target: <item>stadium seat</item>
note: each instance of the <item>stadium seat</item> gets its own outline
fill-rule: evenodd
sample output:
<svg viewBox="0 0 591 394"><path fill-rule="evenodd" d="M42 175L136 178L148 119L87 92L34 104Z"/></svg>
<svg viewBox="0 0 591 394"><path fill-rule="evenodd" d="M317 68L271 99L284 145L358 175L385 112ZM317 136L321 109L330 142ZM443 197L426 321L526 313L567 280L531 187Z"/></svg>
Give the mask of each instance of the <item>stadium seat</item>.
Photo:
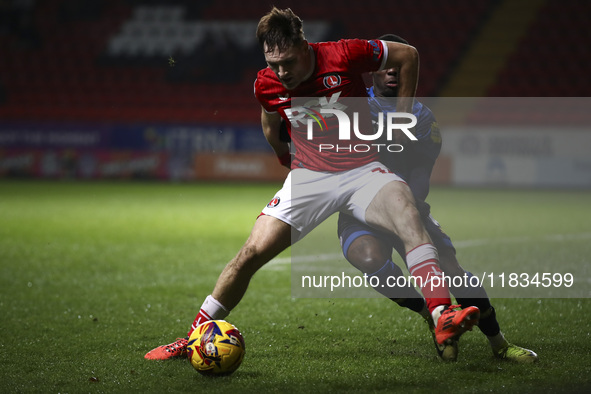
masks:
<svg viewBox="0 0 591 394"><path fill-rule="evenodd" d="M255 2L244 8L244 0L229 0L221 2L160 1L156 0L127 2L104 0L101 13L89 20L70 20L62 25L58 23L61 0L39 1L35 13L36 28L43 39L40 48L27 50L10 50L0 63L0 75L7 102L0 106L0 114L14 118L25 115L37 119L65 116L101 121L112 115L119 121L175 119L176 114L186 122L208 122L215 111L229 121L258 123L259 108L252 94L252 86L257 70L265 64L258 52L253 32L259 17L270 8L265 2ZM312 42L345 37L373 38L386 33L398 33L419 49L422 56L418 96L436 96L440 87L468 45L473 34L486 19L488 10L496 5L495 0L424 1L400 0L393 5L379 0L356 1L352 0L330 1L302 0L295 6L286 0L276 0L277 7L291 6L304 20L307 37ZM549 0L488 93L492 96L533 96L590 95L591 83L587 70L590 35L585 17L591 10L591 3ZM553 68L554 62L546 59L556 55L574 59L559 69ZM219 61L205 61L219 58L229 55L224 62L232 65L231 72L224 70ZM11 48L14 37L0 37L2 48ZM69 105L70 113L55 109ZM225 103L233 107L231 112L222 108ZM175 60L174 68L169 65L169 56Z"/></svg>

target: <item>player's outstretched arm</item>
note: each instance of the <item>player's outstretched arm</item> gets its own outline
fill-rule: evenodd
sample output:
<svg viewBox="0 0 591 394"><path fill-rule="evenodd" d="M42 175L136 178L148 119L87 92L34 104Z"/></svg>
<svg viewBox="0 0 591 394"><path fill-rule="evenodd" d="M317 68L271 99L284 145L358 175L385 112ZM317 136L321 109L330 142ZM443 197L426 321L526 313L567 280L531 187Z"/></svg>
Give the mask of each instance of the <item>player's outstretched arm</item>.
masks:
<svg viewBox="0 0 591 394"><path fill-rule="evenodd" d="M419 72L419 54L415 47L397 42L385 41L388 47L388 55L384 69L399 68L399 80L397 107L397 112L403 112L412 113L412 108L413 100L408 98L414 98L416 94Z"/></svg>

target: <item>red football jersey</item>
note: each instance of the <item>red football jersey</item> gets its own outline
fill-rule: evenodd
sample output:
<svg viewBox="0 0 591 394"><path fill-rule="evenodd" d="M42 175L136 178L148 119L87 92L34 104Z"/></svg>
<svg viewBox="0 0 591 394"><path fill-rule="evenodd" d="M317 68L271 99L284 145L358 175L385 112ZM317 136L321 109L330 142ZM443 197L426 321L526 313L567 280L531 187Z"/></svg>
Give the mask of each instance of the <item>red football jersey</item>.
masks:
<svg viewBox="0 0 591 394"><path fill-rule="evenodd" d="M258 72L255 84L255 95L265 110L271 113L278 112L288 123L291 136L295 149L295 156L291 163L292 168L306 168L316 171L343 171L362 166L378 159L378 148L367 149L373 141L362 141L351 132L351 140L339 140L339 123L336 116L321 115L320 109L353 109L347 100L352 100L367 105L367 96L366 87L362 77L363 73L375 71L384 68L387 55L387 46L382 41L374 40L349 39L336 42L310 43L314 55L314 70L311 77L292 90L287 90L269 67ZM373 134L369 109L368 105L365 110L355 107L356 112L361 112L357 124L359 131L364 134ZM312 118L315 129L312 138L308 132ZM303 108L311 115L303 120ZM319 98L312 100L299 98ZM351 98L366 98L356 100Z"/></svg>

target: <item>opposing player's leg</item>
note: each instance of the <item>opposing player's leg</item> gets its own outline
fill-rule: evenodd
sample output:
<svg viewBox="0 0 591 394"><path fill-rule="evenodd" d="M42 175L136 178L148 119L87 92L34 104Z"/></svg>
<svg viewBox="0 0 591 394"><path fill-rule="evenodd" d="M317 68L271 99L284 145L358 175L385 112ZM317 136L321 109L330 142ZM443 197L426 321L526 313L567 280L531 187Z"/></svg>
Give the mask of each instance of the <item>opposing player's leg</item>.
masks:
<svg viewBox="0 0 591 394"><path fill-rule="evenodd" d="M453 278L459 276L462 280L456 280L455 283L462 283L462 286L453 286L450 288L451 292L462 307L471 306L476 306L482 311L478 325L481 332L486 335L492 350L494 356L501 359L522 363L529 363L537 361L538 357L536 353L530 350L512 344L507 341L501 331L496 316L496 312L489 299L486 291L476 276L470 272L463 269L458 262L454 249L443 246L439 247L441 267L445 274Z"/></svg>
<svg viewBox="0 0 591 394"><path fill-rule="evenodd" d="M478 323L479 315L479 308L472 306L460 310L455 306L451 306L451 300L448 287L445 282L440 279L444 275L439 267L437 251L424 227L410 188L405 183L394 181L384 185L374 195L365 212L365 220L369 225L383 229L398 236L404 244L407 266L411 275L417 279L420 289L423 294L435 325L436 340L439 344L455 340L466 331L471 330L474 325Z"/></svg>
<svg viewBox="0 0 591 394"><path fill-rule="evenodd" d="M537 354L530 350L509 343L504 337L496 317L496 312L490 301L486 291L476 276L462 267L457 260L456 251L449 236L442 231L439 223L430 216L424 219L425 227L437 248L439 252L440 266L445 275L452 278L460 277L456 280L451 280L452 285L450 290L462 308L470 306L477 306L481 312L478 326L481 332L486 335L491 347L494 356L501 359L524 363L537 362ZM455 287L453 283L462 284Z"/></svg>
<svg viewBox="0 0 591 394"><path fill-rule="evenodd" d="M374 229L360 222L352 216L340 213L338 220L337 231L344 257L356 268L370 277L376 277L377 280L371 283L378 283L374 290L403 306L418 313L425 311L428 315L423 297L419 294L411 283L394 282L396 279L403 276L402 270L391 260L392 250L392 235Z"/></svg>
<svg viewBox="0 0 591 394"><path fill-rule="evenodd" d="M421 315L427 324L432 335L437 354L445 361L452 361L457 359L457 341L450 344L438 344L436 340L435 327L432 317L427 308L423 297L417 292L412 283L404 278L402 270L391 260L392 250L392 236L378 231L360 222L351 216L340 213L337 229L344 257L355 267L370 277L376 277L378 281L369 281L376 284L375 290L401 306L409 309ZM400 244L399 240L396 244Z"/></svg>
<svg viewBox="0 0 591 394"><path fill-rule="evenodd" d="M457 261L455 253L449 248L442 248L440 253L441 259L441 266L446 275L453 277L458 276L463 277L462 281L455 281L466 285L460 286L451 286L451 292L462 307L471 306L476 306L482 311L478 327L487 338L494 356L500 359L522 363L529 363L537 361L538 357L536 353L531 350L514 345L508 342L501 331L500 326L497 320L495 308L491 304L486 291L476 276L462 268Z"/></svg>
<svg viewBox="0 0 591 394"><path fill-rule="evenodd" d="M290 246L292 233L292 227L284 222L271 216L263 215L257 219L249 237L238 253L225 267L218 279L211 295L206 298L186 337L169 344L160 346L152 350L145 355L145 359L160 360L185 356L186 354L187 339L198 325L209 320L224 319L240 301L245 293L251 279L258 269L286 248Z"/></svg>

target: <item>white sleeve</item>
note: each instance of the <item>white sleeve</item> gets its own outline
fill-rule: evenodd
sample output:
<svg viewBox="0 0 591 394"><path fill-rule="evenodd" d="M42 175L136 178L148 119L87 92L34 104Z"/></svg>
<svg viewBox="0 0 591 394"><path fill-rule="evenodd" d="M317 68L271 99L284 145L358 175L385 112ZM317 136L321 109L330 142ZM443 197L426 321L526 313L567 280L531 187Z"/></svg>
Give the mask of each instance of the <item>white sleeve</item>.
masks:
<svg viewBox="0 0 591 394"><path fill-rule="evenodd" d="M388 56L388 46L386 41L382 40L380 40L383 46L383 55L382 62L378 70L379 71L384 70L385 68Z"/></svg>

